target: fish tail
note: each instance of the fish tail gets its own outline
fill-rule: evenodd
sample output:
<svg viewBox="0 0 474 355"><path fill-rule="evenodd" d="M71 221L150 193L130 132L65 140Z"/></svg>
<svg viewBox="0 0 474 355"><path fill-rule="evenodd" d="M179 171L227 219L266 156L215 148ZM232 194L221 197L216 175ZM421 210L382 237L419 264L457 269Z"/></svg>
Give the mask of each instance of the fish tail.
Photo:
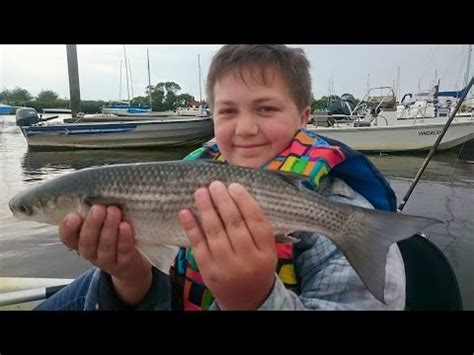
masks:
<svg viewBox="0 0 474 355"><path fill-rule="evenodd" d="M342 241L339 246L351 265L369 290L378 300L386 304L384 296L385 282L385 273L386 259L389 249L392 244L410 237L431 225L444 222L437 219L406 215L376 210L359 209L346 229L343 233L334 239L328 236L332 240Z"/></svg>

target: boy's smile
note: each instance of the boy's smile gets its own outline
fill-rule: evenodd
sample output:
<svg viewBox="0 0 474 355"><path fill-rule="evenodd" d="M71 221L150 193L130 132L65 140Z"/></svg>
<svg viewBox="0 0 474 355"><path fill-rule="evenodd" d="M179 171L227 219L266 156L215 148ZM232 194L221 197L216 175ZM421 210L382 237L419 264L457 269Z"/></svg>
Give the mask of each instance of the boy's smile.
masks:
<svg viewBox="0 0 474 355"><path fill-rule="evenodd" d="M232 70L222 76L216 83L214 87L214 106L213 113L216 139L220 150L228 162L237 165L258 168L276 156L287 147L297 130L305 126L309 117L309 106L301 114L298 110L285 81L279 71L272 68L266 68L263 74L259 68L244 68L239 73L238 69ZM266 85L261 75L265 75Z"/></svg>

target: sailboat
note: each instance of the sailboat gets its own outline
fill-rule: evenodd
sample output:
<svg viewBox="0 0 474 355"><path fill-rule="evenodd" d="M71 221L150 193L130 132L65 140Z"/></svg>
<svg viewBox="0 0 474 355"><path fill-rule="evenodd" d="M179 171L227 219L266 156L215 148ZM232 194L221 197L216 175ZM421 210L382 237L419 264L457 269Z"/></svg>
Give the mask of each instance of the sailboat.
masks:
<svg viewBox="0 0 474 355"><path fill-rule="evenodd" d="M171 117L148 119L139 118L132 120L130 116L124 118L113 116L106 118L92 118L93 121L86 120L86 116L65 119L61 122L54 122L46 123L50 118L41 118L34 108L19 108L16 113L16 121L30 148L58 147L79 148L128 148L157 146L161 147L192 146L207 142L214 134L212 117L193 117L183 118ZM70 59L77 61L77 54Z"/></svg>
<svg viewBox="0 0 474 355"><path fill-rule="evenodd" d="M123 102L120 98L121 92L121 86L120 84L119 100L111 102L109 106L102 108L102 114L127 115L133 115L150 113L152 111L150 102L150 106L132 106L130 103L130 81L129 77L131 77L130 67L127 58L125 44L123 47L124 53L125 67L127 86L127 94L128 100ZM122 70L122 66L120 66L120 81L121 83ZM133 87L132 90L133 93Z"/></svg>
<svg viewBox="0 0 474 355"><path fill-rule="evenodd" d="M450 90L440 91L440 80L435 80L435 84L431 90L421 91L415 94L409 93L405 94L400 101L400 103L397 107L397 118L402 120L444 118L446 119L454 109L460 97L464 94L470 78L471 59L472 45L468 45L466 70L464 76L464 87L460 90ZM464 100L463 106L456 116L456 119L466 117L472 117L474 109L474 94Z"/></svg>

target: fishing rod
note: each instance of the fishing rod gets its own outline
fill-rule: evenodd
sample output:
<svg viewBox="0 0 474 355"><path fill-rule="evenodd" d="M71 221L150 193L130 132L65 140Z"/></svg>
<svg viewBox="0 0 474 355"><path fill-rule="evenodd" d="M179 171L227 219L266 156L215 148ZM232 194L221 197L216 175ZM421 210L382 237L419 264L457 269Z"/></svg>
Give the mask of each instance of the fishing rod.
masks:
<svg viewBox="0 0 474 355"><path fill-rule="evenodd" d="M398 207L398 211L401 212L413 191L420 178L438 147L445 134L456 114L466 97L472 86L474 82L474 77L472 77L468 84L465 88L463 94L457 104L453 112L452 112L441 133L438 137L435 143L431 148L428 154L413 181L402 201Z"/></svg>

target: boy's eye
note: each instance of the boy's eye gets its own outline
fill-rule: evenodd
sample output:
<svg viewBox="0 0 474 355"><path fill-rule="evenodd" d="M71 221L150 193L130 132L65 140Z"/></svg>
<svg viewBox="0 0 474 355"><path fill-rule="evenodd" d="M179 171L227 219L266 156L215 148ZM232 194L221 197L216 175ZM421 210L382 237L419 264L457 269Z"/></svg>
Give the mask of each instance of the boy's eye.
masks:
<svg viewBox="0 0 474 355"><path fill-rule="evenodd" d="M278 110L274 107L270 106L263 106L258 108L258 111L264 113L271 113L276 111Z"/></svg>
<svg viewBox="0 0 474 355"><path fill-rule="evenodd" d="M232 114L236 112L236 110L235 109L227 108L226 109L222 109L218 110L218 114L224 115L228 114Z"/></svg>

